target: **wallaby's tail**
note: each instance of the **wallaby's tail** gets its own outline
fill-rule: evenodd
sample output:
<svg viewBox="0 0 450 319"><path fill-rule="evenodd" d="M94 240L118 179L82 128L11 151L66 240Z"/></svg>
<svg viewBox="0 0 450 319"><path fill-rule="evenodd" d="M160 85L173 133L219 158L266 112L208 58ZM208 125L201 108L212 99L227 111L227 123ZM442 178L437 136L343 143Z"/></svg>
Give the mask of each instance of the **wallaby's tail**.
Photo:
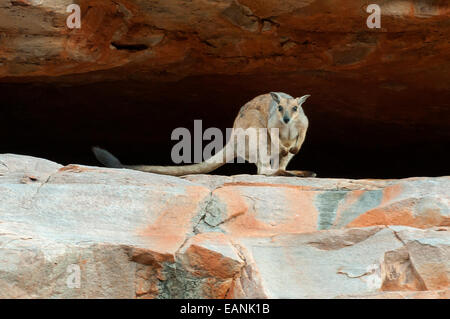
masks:
<svg viewBox="0 0 450 319"><path fill-rule="evenodd" d="M234 148L233 143L227 143L223 149L213 156L202 163L180 166L159 166L137 165L124 165L113 155L107 151L98 147L93 147L92 149L96 157L101 163L107 167L116 168L127 168L147 172L176 176L180 176L192 174L201 174L208 173L224 165L228 159L228 161L234 159Z"/></svg>
<svg viewBox="0 0 450 319"><path fill-rule="evenodd" d="M97 147L92 147L92 150L94 154L98 161L107 167L114 168L124 168L124 167L118 159L113 155L109 152L101 148Z"/></svg>

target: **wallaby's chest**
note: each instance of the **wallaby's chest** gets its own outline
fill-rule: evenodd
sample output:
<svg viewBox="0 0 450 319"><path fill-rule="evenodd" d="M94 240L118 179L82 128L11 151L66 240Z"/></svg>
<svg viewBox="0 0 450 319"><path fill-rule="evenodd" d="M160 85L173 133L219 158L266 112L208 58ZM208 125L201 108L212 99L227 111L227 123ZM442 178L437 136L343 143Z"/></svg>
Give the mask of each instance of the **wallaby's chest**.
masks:
<svg viewBox="0 0 450 319"><path fill-rule="evenodd" d="M284 126L279 129L279 134L281 143L286 147L290 147L294 145L297 139L299 134L298 130L299 129L294 126L289 126Z"/></svg>

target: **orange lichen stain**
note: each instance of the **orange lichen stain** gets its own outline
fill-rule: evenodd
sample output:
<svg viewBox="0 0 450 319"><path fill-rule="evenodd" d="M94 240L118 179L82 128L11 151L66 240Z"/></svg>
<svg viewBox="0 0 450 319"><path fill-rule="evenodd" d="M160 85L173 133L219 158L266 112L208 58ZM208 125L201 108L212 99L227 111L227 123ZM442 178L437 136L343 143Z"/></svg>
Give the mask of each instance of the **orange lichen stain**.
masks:
<svg viewBox="0 0 450 319"><path fill-rule="evenodd" d="M286 223L281 224L277 227L284 232L311 232L317 230L317 221L319 213L314 203L315 198L317 194L314 192L303 192L299 190L287 190L285 194L285 199L289 209L293 218Z"/></svg>
<svg viewBox="0 0 450 319"><path fill-rule="evenodd" d="M277 233L273 229L262 221L258 220L254 213L249 213L244 215L237 219L232 221L233 222L227 223L224 227L226 230L236 236L242 237L257 236Z"/></svg>
<svg viewBox="0 0 450 319"><path fill-rule="evenodd" d="M414 227L424 228L427 228L437 226L450 226L450 218L441 215L440 210L429 209L424 212L415 218L415 219L417 226Z"/></svg>
<svg viewBox="0 0 450 319"><path fill-rule="evenodd" d="M346 211L349 207L356 203L357 201L365 192L364 190L355 190L347 194L343 202L340 203L336 211L336 216L334 224L336 224L339 222L342 212Z"/></svg>
<svg viewBox="0 0 450 319"><path fill-rule="evenodd" d="M366 227L376 225L389 225L388 219L386 216L385 212L381 209L375 209L367 212L359 216L354 220L345 226L348 228L355 227Z"/></svg>
<svg viewBox="0 0 450 319"><path fill-rule="evenodd" d="M401 195L404 190L402 185L401 184L397 184L395 185L389 186L383 189L383 194L382 201L380 205L383 205L389 202L394 200L396 198Z"/></svg>
<svg viewBox="0 0 450 319"><path fill-rule="evenodd" d="M423 264L419 266L418 272L420 272L420 277L424 280L427 290L434 290L449 289L450 283L447 273L446 269L446 265L443 263L438 264L434 263L426 263L428 264Z"/></svg>
<svg viewBox="0 0 450 319"><path fill-rule="evenodd" d="M203 247L193 244L185 251L184 255L187 259L191 273L196 276L201 277L210 277L226 279L234 277L240 270L243 265L242 262L226 257L219 253Z"/></svg>
<svg viewBox="0 0 450 319"><path fill-rule="evenodd" d="M227 219L232 218L247 213L249 208L245 200L238 188L234 187L221 187L214 191L212 194L220 198L221 201L226 204L227 209L226 211L228 215L224 218Z"/></svg>
<svg viewBox="0 0 450 319"><path fill-rule="evenodd" d="M229 183L225 183L221 186L223 187L232 186L236 186L257 187L266 187L287 188L291 188L295 189L308 191L309 190L316 190L317 188L318 187L314 187L302 185L298 185L280 184L275 184L256 182L231 182Z"/></svg>
<svg viewBox="0 0 450 319"><path fill-rule="evenodd" d="M365 213L359 216L345 227L365 227L377 225L399 225L420 228L427 228L437 226L445 226L449 221L449 219L441 215L439 211L430 209L418 215L414 215L414 207L416 203L414 199L408 199L380 206Z"/></svg>
<svg viewBox="0 0 450 319"><path fill-rule="evenodd" d="M165 262L171 263L175 262L173 254L163 254L148 249L131 247L128 251L128 254L131 260L136 263L135 286L135 293L137 298L157 298L159 291L158 282L166 280L162 270Z"/></svg>
<svg viewBox="0 0 450 319"><path fill-rule="evenodd" d="M200 203L210 194L207 188L199 186L187 186L185 194L177 196L175 201L167 205L161 212L156 220L143 229L138 230L138 235L146 238L150 247L156 247L159 251L164 250L174 253L177 249L184 242L187 233L192 230L192 219L198 212Z"/></svg>
<svg viewBox="0 0 450 319"><path fill-rule="evenodd" d="M147 249L141 248L132 248L129 254L131 259L135 262L144 265L148 265L156 267L165 262L175 262L173 254L161 253Z"/></svg>
<svg viewBox="0 0 450 319"><path fill-rule="evenodd" d="M378 225L397 225L412 226L417 227L414 216L412 214L411 210L406 207L391 207L391 205L387 205L389 206L379 207L369 211L357 217L357 218L347 225L347 227L364 227Z"/></svg>
<svg viewBox="0 0 450 319"><path fill-rule="evenodd" d="M93 171L94 169L89 168L85 167L81 167L77 165L71 164L66 166L65 166L59 169L58 171L61 172L67 171L68 172L79 173L87 171Z"/></svg>
<svg viewBox="0 0 450 319"><path fill-rule="evenodd" d="M78 264L79 265L81 270L84 271L85 269L85 268L87 261L86 259L79 259Z"/></svg>
<svg viewBox="0 0 450 319"><path fill-rule="evenodd" d="M236 279L239 278L241 270L244 265L236 251L236 259L225 256L220 253L207 248L202 247L202 245L209 244L215 246L227 246L235 251L229 235L220 233L201 233L190 239L186 246L190 246L183 254L183 258L187 263L189 271L195 276L200 277L206 277L207 279L202 288L204 296L208 298L226 298L236 283Z"/></svg>
<svg viewBox="0 0 450 319"><path fill-rule="evenodd" d="M277 202L284 206L283 220L280 221L259 219L258 215L261 213L255 205L256 198L253 199L245 195L246 188L231 186L218 189L215 194L221 198L227 206L227 216L239 216L233 219L229 219L222 227L226 229L235 236L248 236L271 235L283 232L310 232L316 230L318 212L313 203L317 192L304 191L300 188L296 187L285 187L277 189L276 197Z"/></svg>
<svg viewBox="0 0 450 319"><path fill-rule="evenodd" d="M188 244L196 245L200 245L203 243L207 242L212 243L216 245L231 245L231 241L232 237L231 237L227 234L216 232L211 232L207 233L202 233L198 234L193 237L190 238Z"/></svg>
<svg viewBox="0 0 450 319"><path fill-rule="evenodd" d="M213 192L217 196L226 204L227 210L227 219L229 220L225 225L221 226L226 229L235 236L250 236L259 234L260 230L264 230L267 226L262 222L255 218L252 206L248 204L245 195L239 187L231 186L222 187ZM238 216L231 220L229 219L233 216ZM251 199L247 200L251 202Z"/></svg>

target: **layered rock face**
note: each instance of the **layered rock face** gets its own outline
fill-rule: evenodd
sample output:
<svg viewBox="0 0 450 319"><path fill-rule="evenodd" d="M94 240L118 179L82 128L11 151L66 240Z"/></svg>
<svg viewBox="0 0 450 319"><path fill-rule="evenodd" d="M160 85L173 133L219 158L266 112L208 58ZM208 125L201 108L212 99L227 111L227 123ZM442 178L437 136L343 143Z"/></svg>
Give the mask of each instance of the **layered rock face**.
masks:
<svg viewBox="0 0 450 319"><path fill-rule="evenodd" d="M69 29L65 22L69 14L66 9L74 1L23 0L17 1L5 0L0 7L2 37L0 77L50 76L67 75L103 70L112 70L103 79L121 76L115 68L122 67L135 68L139 63L139 72L144 76L155 77L159 80L170 77L182 78L187 76L206 74L246 74L273 68L274 73L317 69L331 73L355 68L368 75L374 75L381 70L395 74L409 63L415 63L410 73L442 75L430 83L421 83L431 88L448 88L448 84L441 81L444 74L439 66L448 64L448 48L447 34L450 9L448 2L439 0L379 1L382 17L381 29L369 29L365 23L369 15L366 11L367 1L342 1L335 3L323 0L289 0L285 1L247 0L190 1L178 0L154 1L130 0L76 0L82 10L81 29ZM406 83L400 84L383 72L383 85L393 91L405 89ZM413 80L405 73L403 79L409 82Z"/></svg>
<svg viewBox="0 0 450 319"><path fill-rule="evenodd" d="M0 156L0 297L5 298L449 298L450 248L449 177L390 180L364 180L270 177L244 175L229 177L209 175L188 176L181 178L132 171L73 165L63 166L46 160L24 156L5 154Z"/></svg>

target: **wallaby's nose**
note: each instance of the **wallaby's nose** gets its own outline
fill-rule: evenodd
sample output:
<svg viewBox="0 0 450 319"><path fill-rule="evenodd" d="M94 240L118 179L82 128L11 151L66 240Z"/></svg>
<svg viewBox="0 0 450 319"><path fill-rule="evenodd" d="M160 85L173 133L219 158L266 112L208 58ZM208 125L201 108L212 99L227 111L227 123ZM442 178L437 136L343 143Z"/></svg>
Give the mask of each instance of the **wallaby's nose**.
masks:
<svg viewBox="0 0 450 319"><path fill-rule="evenodd" d="M287 124L290 120L290 118L285 116L286 117L283 117L284 124L285 122Z"/></svg>

